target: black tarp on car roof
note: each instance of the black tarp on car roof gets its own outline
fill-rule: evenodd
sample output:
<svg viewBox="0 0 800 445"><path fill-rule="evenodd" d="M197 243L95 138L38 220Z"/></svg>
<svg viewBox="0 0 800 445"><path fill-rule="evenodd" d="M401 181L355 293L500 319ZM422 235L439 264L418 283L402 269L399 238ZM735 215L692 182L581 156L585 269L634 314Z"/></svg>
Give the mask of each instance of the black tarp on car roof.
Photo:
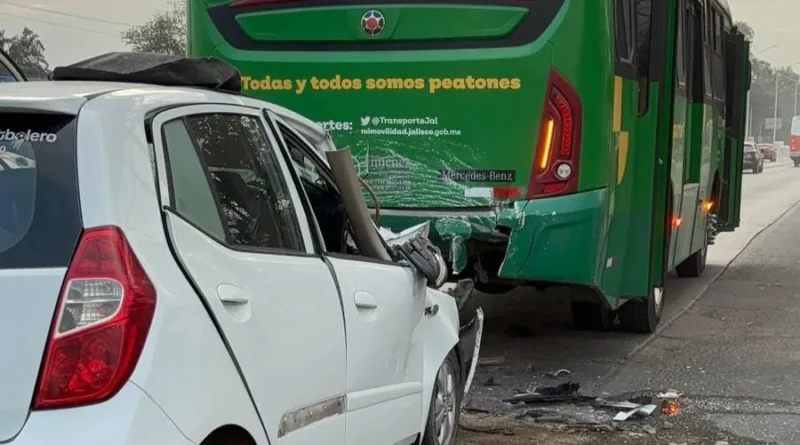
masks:
<svg viewBox="0 0 800 445"><path fill-rule="evenodd" d="M98 56L66 66L54 68L52 80L89 81L103 81L137 83L170 86L200 87L235 93L241 93L241 76L234 67L220 60L213 58L188 58L179 56L151 53L115 52Z"/></svg>

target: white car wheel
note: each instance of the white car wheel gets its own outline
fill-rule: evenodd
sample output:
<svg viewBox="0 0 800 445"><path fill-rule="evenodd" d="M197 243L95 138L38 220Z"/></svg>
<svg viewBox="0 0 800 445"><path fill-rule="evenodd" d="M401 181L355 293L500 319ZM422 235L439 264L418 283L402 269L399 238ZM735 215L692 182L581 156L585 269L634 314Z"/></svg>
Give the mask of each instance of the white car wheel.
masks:
<svg viewBox="0 0 800 445"><path fill-rule="evenodd" d="M422 445L453 445L456 441L457 431L460 415L461 398L463 392L459 362L454 351L451 351L445 359L439 369L435 380L428 419L422 441Z"/></svg>

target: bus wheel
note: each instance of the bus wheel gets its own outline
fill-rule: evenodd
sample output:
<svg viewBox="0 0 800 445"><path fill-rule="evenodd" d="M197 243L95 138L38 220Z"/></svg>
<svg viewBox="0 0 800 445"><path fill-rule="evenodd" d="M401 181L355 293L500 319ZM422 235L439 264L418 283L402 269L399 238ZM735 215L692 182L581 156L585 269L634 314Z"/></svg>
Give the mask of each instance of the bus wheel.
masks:
<svg viewBox="0 0 800 445"><path fill-rule="evenodd" d="M579 330L592 331L607 331L611 329L615 320L616 316L615 312L601 303L577 301L572 301L571 306L572 318L575 328Z"/></svg>
<svg viewBox="0 0 800 445"><path fill-rule="evenodd" d="M609 331L613 325L616 318L616 312L606 305L600 300L604 297L591 288L580 286L571 286L569 289L571 304L571 310L573 323L576 329L594 331Z"/></svg>
<svg viewBox="0 0 800 445"><path fill-rule="evenodd" d="M623 304L618 311L620 326L623 331L649 334L655 332L662 316L664 303L664 289L660 287L655 287L651 292L651 294L647 300L631 300Z"/></svg>
<svg viewBox="0 0 800 445"><path fill-rule="evenodd" d="M712 214L707 214L707 229L703 247L681 263L675 267L677 275L682 278L692 278L699 277L703 272L707 264L707 258L708 246L713 243L713 240L716 234L716 215Z"/></svg>
<svg viewBox="0 0 800 445"><path fill-rule="evenodd" d="M703 248L693 254L677 266L675 270L678 276L682 278L692 278L699 277L703 272L707 263L707 257L708 245L707 241Z"/></svg>

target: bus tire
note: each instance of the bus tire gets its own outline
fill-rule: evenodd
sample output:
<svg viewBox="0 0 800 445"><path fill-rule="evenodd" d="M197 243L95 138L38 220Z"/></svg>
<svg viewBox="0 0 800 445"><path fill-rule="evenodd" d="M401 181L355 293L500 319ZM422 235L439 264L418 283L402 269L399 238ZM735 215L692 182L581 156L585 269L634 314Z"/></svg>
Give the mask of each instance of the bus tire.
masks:
<svg viewBox="0 0 800 445"><path fill-rule="evenodd" d="M654 288L646 300L630 300L625 303L619 308L618 313L621 331L647 334L651 334L656 331L663 313L664 301L664 288Z"/></svg>
<svg viewBox="0 0 800 445"><path fill-rule="evenodd" d="M611 329L615 320L616 316L615 312L607 307L603 304L598 302L572 301L571 306L572 318L575 328L579 330L590 331L607 331Z"/></svg>
<svg viewBox="0 0 800 445"><path fill-rule="evenodd" d="M707 261L708 241L708 233L706 236L706 241L702 249L694 253L680 264L676 266L675 270L679 278L695 278L700 276L706 268Z"/></svg>

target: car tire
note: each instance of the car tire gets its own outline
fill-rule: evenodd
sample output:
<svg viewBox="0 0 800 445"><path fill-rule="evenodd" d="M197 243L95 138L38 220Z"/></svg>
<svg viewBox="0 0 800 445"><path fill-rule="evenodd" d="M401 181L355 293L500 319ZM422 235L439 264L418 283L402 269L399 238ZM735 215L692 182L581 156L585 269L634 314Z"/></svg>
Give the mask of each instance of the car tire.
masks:
<svg viewBox="0 0 800 445"><path fill-rule="evenodd" d="M656 332L663 313L664 301L664 288L653 288L646 300L630 300L625 303L619 308L618 313L621 330L634 333L651 334Z"/></svg>
<svg viewBox="0 0 800 445"><path fill-rule="evenodd" d="M458 358L454 350L451 350L439 368L434 383L428 417L422 437L421 445L456 445L463 392L462 375Z"/></svg>
<svg viewBox="0 0 800 445"><path fill-rule="evenodd" d="M758 165L755 165L752 169L752 174L755 174L759 173Z"/></svg>

